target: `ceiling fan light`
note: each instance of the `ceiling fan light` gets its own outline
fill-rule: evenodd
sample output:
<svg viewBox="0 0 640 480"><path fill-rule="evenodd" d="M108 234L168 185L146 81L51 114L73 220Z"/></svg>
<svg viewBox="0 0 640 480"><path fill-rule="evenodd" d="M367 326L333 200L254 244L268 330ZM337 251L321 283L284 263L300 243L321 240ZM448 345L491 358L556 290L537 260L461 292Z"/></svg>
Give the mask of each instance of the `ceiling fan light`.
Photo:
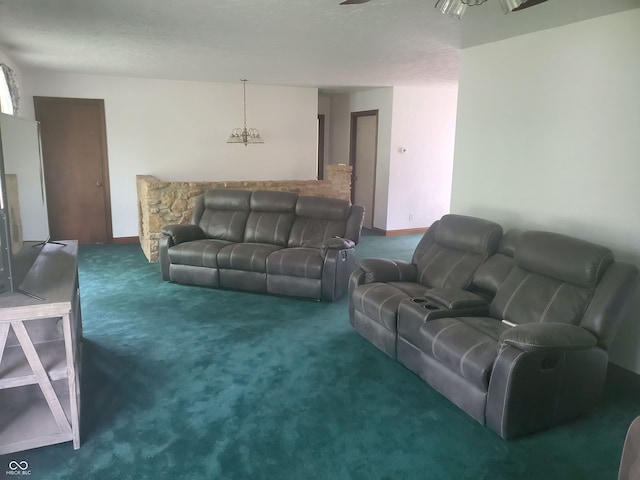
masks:
<svg viewBox="0 0 640 480"><path fill-rule="evenodd" d="M500 0L500 4L502 9L505 14L507 14L511 12L515 9L519 7L523 2L524 4L524 0Z"/></svg>
<svg viewBox="0 0 640 480"><path fill-rule="evenodd" d="M443 14L451 16L456 18L460 20L466 11L467 5L460 0L438 0L436 3L435 8L439 10Z"/></svg>

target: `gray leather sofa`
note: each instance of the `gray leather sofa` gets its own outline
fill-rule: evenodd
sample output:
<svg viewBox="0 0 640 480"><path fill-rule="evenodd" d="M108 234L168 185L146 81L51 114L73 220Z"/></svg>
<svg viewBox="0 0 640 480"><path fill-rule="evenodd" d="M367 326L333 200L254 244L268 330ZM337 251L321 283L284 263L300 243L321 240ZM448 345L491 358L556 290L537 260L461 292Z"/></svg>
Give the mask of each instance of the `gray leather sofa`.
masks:
<svg viewBox="0 0 640 480"><path fill-rule="evenodd" d="M190 224L168 225L163 228L159 246L162 278L177 283L310 298L329 301L337 300L347 291L349 275L355 266L354 247L359 241L364 212L363 208L343 200L320 197L300 196L291 192L214 189L199 197Z"/></svg>
<svg viewBox="0 0 640 480"><path fill-rule="evenodd" d="M351 323L357 331L391 357L396 358L397 321L399 305L404 301L422 297L428 289L453 290L458 296L465 294L464 289L470 285L474 273L479 266L495 253L503 233L501 225L482 219L458 215L446 215L431 226L417 246L410 262L382 259L363 259L350 280L349 306ZM474 298L465 303L460 298L455 306L455 311L474 313L475 311ZM481 301L480 305L486 305L487 301Z"/></svg>
<svg viewBox="0 0 640 480"><path fill-rule="evenodd" d="M589 411L598 401L604 387L608 361L607 349L614 338L625 302L637 286L638 271L635 266L615 261L610 249L578 239L550 232L532 231L509 231L497 241L497 252L469 269L467 280L453 287L425 282L413 287L399 302L393 289L403 277L390 275L389 261L363 260L350 279L350 320L355 329L415 373L472 417L506 439L525 435L572 419ZM437 264L439 254L420 253L423 243L443 241L443 235L437 232L450 221L444 217L432 226L416 249L412 266L397 261L396 272L418 270L420 264ZM380 312L395 310L395 349L388 334L391 316L374 315L377 307ZM458 217L459 221L477 226L477 219ZM371 285L388 282L388 287ZM367 291L380 293L368 295Z"/></svg>

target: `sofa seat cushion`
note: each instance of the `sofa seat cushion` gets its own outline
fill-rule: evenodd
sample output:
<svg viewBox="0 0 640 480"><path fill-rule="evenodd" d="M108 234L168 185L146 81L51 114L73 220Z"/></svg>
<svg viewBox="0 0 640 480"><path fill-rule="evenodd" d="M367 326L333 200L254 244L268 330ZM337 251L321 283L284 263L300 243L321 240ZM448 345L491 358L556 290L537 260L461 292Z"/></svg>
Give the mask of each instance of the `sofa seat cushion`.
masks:
<svg viewBox="0 0 640 480"><path fill-rule="evenodd" d="M354 289L352 296L353 305L355 309L361 312L367 317L378 323L383 325L391 331L396 332L397 326L397 315L398 307L401 301L408 298L422 296L426 290L423 285L411 282L390 282L388 283L378 283L364 284L359 286Z"/></svg>
<svg viewBox="0 0 640 480"><path fill-rule="evenodd" d="M307 278L320 279L322 276L323 264L324 262L319 249L314 248L297 247L299 248L288 248L274 252L267 258L267 273L271 275L281 275Z"/></svg>
<svg viewBox="0 0 640 480"><path fill-rule="evenodd" d="M218 268L217 258L218 252L223 248L233 244L233 242L223 240L209 239L203 239L179 244L168 249L168 254L171 264L178 265L185 265L203 267Z"/></svg>
<svg viewBox="0 0 640 480"><path fill-rule="evenodd" d="M253 243L240 243L226 246L219 251L217 260L219 268L253 272L266 273L266 260L269 255L283 248L283 247L271 244Z"/></svg>
<svg viewBox="0 0 640 480"><path fill-rule="evenodd" d="M428 321L421 326L418 341L420 350L483 391L487 392L491 372L498 350L498 340L501 333L509 327L496 319L481 317L462 317L460 318L441 318Z"/></svg>

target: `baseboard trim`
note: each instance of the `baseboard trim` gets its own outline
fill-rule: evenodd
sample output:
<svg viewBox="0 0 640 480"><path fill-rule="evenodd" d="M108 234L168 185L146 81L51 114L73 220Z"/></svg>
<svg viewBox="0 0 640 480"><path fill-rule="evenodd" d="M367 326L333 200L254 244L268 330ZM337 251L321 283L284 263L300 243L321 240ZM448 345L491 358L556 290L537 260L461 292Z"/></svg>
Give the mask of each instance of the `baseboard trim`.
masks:
<svg viewBox="0 0 640 480"><path fill-rule="evenodd" d="M424 227L408 229L390 230L379 229L374 227L372 230L384 236L397 236L402 235L421 234L425 233L429 227Z"/></svg>
<svg viewBox="0 0 640 480"><path fill-rule="evenodd" d="M607 380L607 389L616 392L623 392L632 395L633 398L640 399L640 375L637 373L612 363L608 363Z"/></svg>
<svg viewBox="0 0 640 480"><path fill-rule="evenodd" d="M140 243L138 235L133 237L121 237L113 238L112 243L115 244L131 244Z"/></svg>

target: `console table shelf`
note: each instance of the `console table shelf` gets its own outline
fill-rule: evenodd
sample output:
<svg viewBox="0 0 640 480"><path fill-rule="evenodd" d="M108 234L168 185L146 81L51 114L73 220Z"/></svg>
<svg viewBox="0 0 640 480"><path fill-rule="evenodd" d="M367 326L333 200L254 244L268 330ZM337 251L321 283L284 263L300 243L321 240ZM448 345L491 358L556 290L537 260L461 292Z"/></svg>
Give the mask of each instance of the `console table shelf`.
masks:
<svg viewBox="0 0 640 480"><path fill-rule="evenodd" d="M7 293L0 295L0 406L0 455L72 440L74 448L79 448L81 343L82 327L77 269L77 241L67 241L65 246L50 244L45 245L21 287L25 291L40 298L34 298L18 293Z"/></svg>
<svg viewBox="0 0 640 480"><path fill-rule="evenodd" d="M6 347L4 352L1 371L3 376L0 379L0 389L3 389L28 385L37 384L37 380L25 356L21 346L13 346L11 347ZM65 347L63 339L34 344L36 351L41 362L51 381L67 379L67 368Z"/></svg>

